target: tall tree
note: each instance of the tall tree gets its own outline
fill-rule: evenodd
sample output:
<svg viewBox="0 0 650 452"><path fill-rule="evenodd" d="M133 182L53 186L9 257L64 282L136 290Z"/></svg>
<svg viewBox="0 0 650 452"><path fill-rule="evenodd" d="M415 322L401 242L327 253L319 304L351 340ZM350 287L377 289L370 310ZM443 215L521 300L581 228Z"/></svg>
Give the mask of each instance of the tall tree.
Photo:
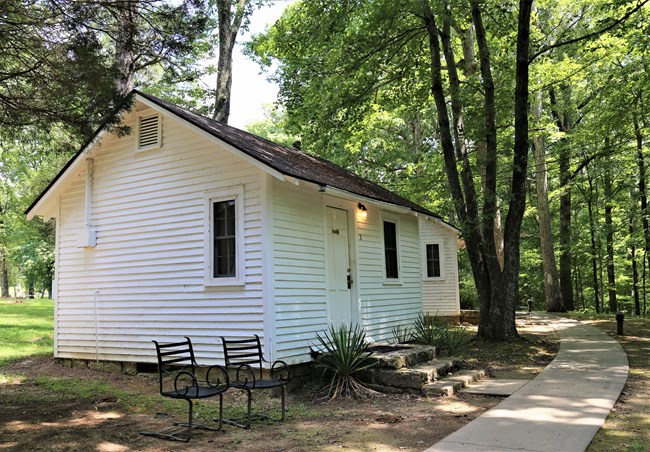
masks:
<svg viewBox="0 0 650 452"><path fill-rule="evenodd" d="M27 225L15 220L25 206L20 194L24 185L32 183L24 168L31 168L30 161L13 157L24 153L31 159L52 170L58 170L63 163L51 154L52 150L69 156L79 142L85 139L133 86L161 82L168 85L195 77L194 60L205 47L202 43L206 35L208 22L203 0L187 0L173 4L160 0L133 0L117 1L9 0L3 3L0 13L0 152L2 156L0 188L0 224L4 230L0 233L0 278L5 296L10 274L15 274L10 265L18 267L24 276L29 274L31 283L38 283L35 273L47 273L48 261L53 246L47 235L54 232L47 224L38 229L33 222ZM25 244L15 240L22 230ZM34 152L26 152L21 146L27 143Z"/></svg>
<svg viewBox="0 0 650 452"><path fill-rule="evenodd" d="M274 57L279 61L279 69L274 75L281 83L281 99L286 107L290 125L303 139L303 148L348 163L351 157L344 152L355 129L366 127L368 118L377 110L399 111L392 105L430 105L432 97L434 106L429 137L422 141L429 144L429 153L442 155L455 215L463 233L481 306L480 335L497 339L515 338L514 311L519 302L520 238L526 203L526 182L529 146L528 125L528 80L531 63L537 63L550 52L562 48L580 55L580 43L589 42L620 24L644 6L644 2L632 2L612 8L602 1L593 6L562 4L561 8L545 7L548 27L560 31L549 41L536 28L534 46L530 46L531 0L500 8L495 3L470 0L459 2L415 0L399 2L381 1L363 4L329 1L299 3L288 10L280 21L264 35L256 37L253 47L262 63L270 64ZM559 80L549 80L544 88L555 87L565 97L572 129L577 121L571 86L561 87ZM566 171L568 184L576 175L567 146ZM500 232L494 221L503 210L505 220ZM424 174L428 180L439 176L439 171ZM484 17L490 17L490 27L483 26ZM553 144L554 150L559 148L556 133ZM477 172L482 186L474 185ZM503 245L503 260L499 260L501 241ZM427 87L431 97L422 92ZM510 31L518 29L516 38Z"/></svg>
<svg viewBox="0 0 650 452"><path fill-rule="evenodd" d="M560 289L551 226L551 216L548 195L548 179L545 146L543 132L539 131L533 138L533 143L535 158L535 174L539 228L541 251L544 289L547 312L564 312L565 310ZM532 108L538 129L542 123L542 92L540 89L535 96Z"/></svg>
<svg viewBox="0 0 650 452"><path fill-rule="evenodd" d="M550 100L553 107L553 112L558 129L565 135L560 150L559 158L561 195L560 196L560 226L559 235L560 257L560 276L562 297L564 305L567 310L573 310L574 305L571 272L571 210L572 206L571 187L572 176L570 171L571 163L571 155L569 142L566 136L573 128L573 118L568 106L572 105L570 97L570 88L565 86L560 89L565 95L565 104L567 108L562 111L557 108L558 103L554 89L550 89Z"/></svg>
<svg viewBox="0 0 650 452"><path fill-rule="evenodd" d="M615 271L614 257L614 233L615 233L612 216L615 193L613 189L612 175L610 170L605 170L603 176L603 187L605 202L605 221L606 243L606 257L607 279L608 303L608 312L613 313L618 311ZM609 154L604 158L605 164L609 163L608 167L611 168L611 155Z"/></svg>
<svg viewBox="0 0 650 452"><path fill-rule="evenodd" d="M89 132L88 122L97 121L115 96L112 81L112 67L103 54L101 43L92 36L71 30L68 25L71 18L66 12L61 10L55 2L32 0L6 0L2 5L0 28L0 128L3 135L33 124L43 124L62 123L75 130L84 133Z"/></svg>
<svg viewBox="0 0 650 452"><path fill-rule="evenodd" d="M253 10L266 2L262 0L214 0L216 4L218 23L218 62L213 119L219 122L227 124L229 119L232 78L232 57L237 36L241 28L246 29Z"/></svg>

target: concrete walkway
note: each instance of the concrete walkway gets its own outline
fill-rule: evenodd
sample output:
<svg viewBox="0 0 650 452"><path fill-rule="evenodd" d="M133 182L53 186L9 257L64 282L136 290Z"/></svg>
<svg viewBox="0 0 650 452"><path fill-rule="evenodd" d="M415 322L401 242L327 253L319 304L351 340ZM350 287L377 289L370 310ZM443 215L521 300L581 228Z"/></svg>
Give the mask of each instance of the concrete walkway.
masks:
<svg viewBox="0 0 650 452"><path fill-rule="evenodd" d="M425 451L528 451L561 452L584 451L605 420L619 396L627 379L628 371L627 356L621 346L612 338L595 327L576 321L543 314L540 319L546 321L557 330L560 337L560 348L556 357L543 372L502 402L462 428Z"/></svg>

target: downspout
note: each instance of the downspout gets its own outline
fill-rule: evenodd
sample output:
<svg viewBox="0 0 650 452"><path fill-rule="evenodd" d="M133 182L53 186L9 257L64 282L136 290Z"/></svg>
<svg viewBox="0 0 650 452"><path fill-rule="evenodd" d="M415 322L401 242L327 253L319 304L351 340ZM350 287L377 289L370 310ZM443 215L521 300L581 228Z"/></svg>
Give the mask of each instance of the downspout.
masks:
<svg viewBox="0 0 650 452"><path fill-rule="evenodd" d="M91 227L91 205L92 197L93 163L93 159L89 158L86 161L86 175L85 198L84 235L85 242L83 246L95 246L94 239L94 232ZM94 311L95 335L95 344L96 362L99 362L99 313L98 300L99 290L95 288L93 296Z"/></svg>
<svg viewBox="0 0 650 452"><path fill-rule="evenodd" d="M99 319L98 304L98 300L99 290L96 289L94 292L94 300L95 330L95 344L96 358L96 362L99 362Z"/></svg>
<svg viewBox="0 0 650 452"><path fill-rule="evenodd" d="M92 189L93 167L93 159L89 158L86 161L86 180L85 195L85 226L86 230L89 230L91 226L91 209Z"/></svg>
<svg viewBox="0 0 650 452"><path fill-rule="evenodd" d="M96 246L96 232L91 223L93 188L93 159L89 158L86 161L86 175L85 194L84 217L84 229L79 233L77 246L81 248L92 248Z"/></svg>

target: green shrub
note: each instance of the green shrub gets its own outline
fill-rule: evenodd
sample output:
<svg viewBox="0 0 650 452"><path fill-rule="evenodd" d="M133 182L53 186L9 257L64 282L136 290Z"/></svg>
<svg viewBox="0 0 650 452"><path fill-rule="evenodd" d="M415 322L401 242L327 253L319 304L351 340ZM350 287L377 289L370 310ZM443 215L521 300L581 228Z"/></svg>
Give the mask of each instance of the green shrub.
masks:
<svg viewBox="0 0 650 452"><path fill-rule="evenodd" d="M367 359L370 354L367 350L366 334L358 325L352 326L342 325L338 327L331 326L322 334L317 334L317 338L325 352L315 360L315 366L324 370L322 374L330 376L329 384L325 389L330 400L340 397L362 397L372 392L357 379L358 373L369 368L374 364Z"/></svg>
<svg viewBox="0 0 650 452"><path fill-rule="evenodd" d="M444 346L449 356L459 355L468 349L473 340L473 336L467 331L465 327L460 326L456 326L448 329L446 333L446 337L444 341Z"/></svg>
<svg viewBox="0 0 650 452"><path fill-rule="evenodd" d="M404 343L412 340L412 331L410 326L400 325L396 325L392 327L392 332L395 343Z"/></svg>
<svg viewBox="0 0 650 452"><path fill-rule="evenodd" d="M467 349L471 343L473 339L472 335L468 333L465 327L459 326L453 326L450 322L445 319L440 318L436 315L420 314L413 327L412 340L417 343L429 346L435 346L445 350L449 356L461 353Z"/></svg>
<svg viewBox="0 0 650 452"><path fill-rule="evenodd" d="M443 346L447 331L450 327L449 323L441 319L437 315L423 314L421 313L415 321L412 332L412 340L417 343L430 346Z"/></svg>

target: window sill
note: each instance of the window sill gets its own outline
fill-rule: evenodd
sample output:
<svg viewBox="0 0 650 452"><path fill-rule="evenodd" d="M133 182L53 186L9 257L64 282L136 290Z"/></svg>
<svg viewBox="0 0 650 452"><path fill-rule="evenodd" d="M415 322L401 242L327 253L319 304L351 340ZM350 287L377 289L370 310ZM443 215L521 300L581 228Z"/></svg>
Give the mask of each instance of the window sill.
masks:
<svg viewBox="0 0 650 452"><path fill-rule="evenodd" d="M241 287L245 286L245 281L229 278L222 280L204 280L203 287Z"/></svg>
<svg viewBox="0 0 650 452"><path fill-rule="evenodd" d="M403 284L401 280L397 279L394 280L386 279L383 281L383 285L386 286L402 286Z"/></svg>

